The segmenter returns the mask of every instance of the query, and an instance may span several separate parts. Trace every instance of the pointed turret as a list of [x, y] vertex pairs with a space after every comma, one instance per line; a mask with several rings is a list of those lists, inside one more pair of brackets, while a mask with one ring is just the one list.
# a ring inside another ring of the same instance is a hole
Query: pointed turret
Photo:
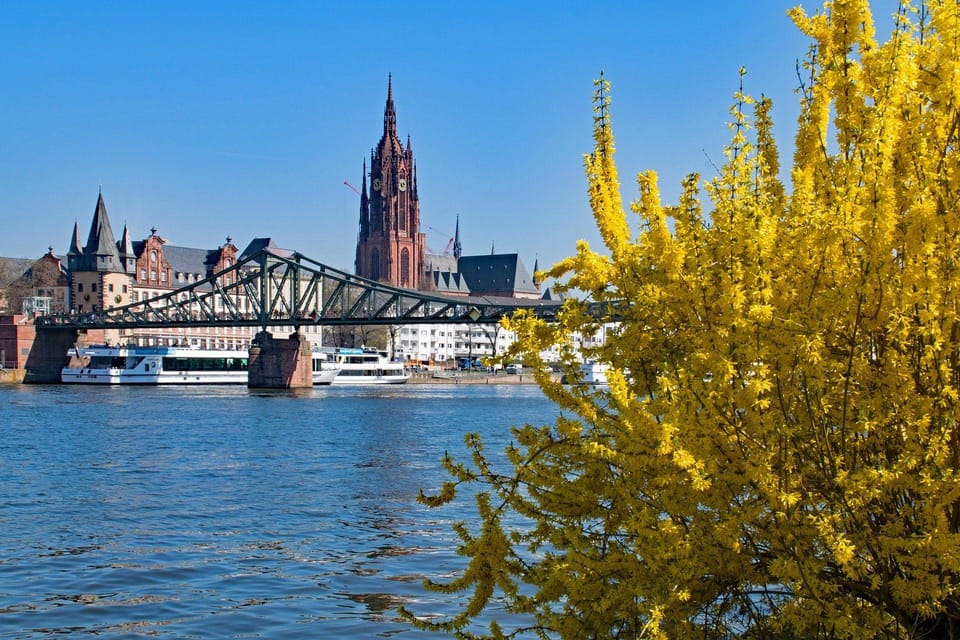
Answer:
[[366, 238], [369, 233], [369, 199], [367, 193], [367, 175], [366, 162], [364, 158], [361, 184], [360, 205], [360, 238]]
[[538, 257], [536, 257], [533, 269], [532, 281], [535, 287], [539, 290], [541, 284], [537, 274], [539, 270], [538, 261]]
[[81, 243], [78, 224], [76, 220], [74, 227], [71, 240], [70, 247], [67, 253], [67, 263], [69, 271], [74, 271], [78, 269], [82, 255]]
[[491, 255], [496, 255], [495, 246], [493, 241], [492, 240], [491, 247]]
[[462, 248], [460, 240], [459, 221], [459, 215], [457, 215], [455, 228], [455, 232], [453, 248], [453, 254], [455, 259], [459, 260], [462, 254]]
[[83, 250], [83, 269], [89, 271], [123, 271], [123, 268], [101, 191], [98, 195], [98, 199], [87, 242]]
[[119, 244], [119, 255], [125, 271], [129, 273], [135, 273], [136, 256], [134, 250], [131, 238], [126, 224], [124, 224], [121, 240]]

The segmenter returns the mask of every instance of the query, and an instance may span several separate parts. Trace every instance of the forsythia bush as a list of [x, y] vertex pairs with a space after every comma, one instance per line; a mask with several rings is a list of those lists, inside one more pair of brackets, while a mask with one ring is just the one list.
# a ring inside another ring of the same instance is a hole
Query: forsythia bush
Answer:
[[[515, 350], [530, 364], [549, 345], [567, 345], [608, 321], [620, 322], [605, 344], [586, 354], [610, 366], [608, 390], [552, 382], [541, 361], [537, 380], [563, 412], [554, 426], [516, 428], [507, 474], [497, 470], [473, 436], [471, 464], [444, 460], [453, 479], [427, 503], [441, 505], [465, 485], [478, 488], [479, 523], [457, 527], [470, 565], [458, 579], [432, 588], [473, 594], [461, 615], [444, 622], [413, 622], [470, 637], [470, 624], [494, 597], [521, 627], [490, 624], [489, 637], [610, 638], [960, 638], [960, 314], [960, 6], [953, 0], [901, 7], [891, 38], [878, 45], [866, 0], [833, 0], [814, 16], [795, 9], [791, 17], [813, 43], [800, 77], [801, 113], [791, 174], [792, 196], [782, 185], [768, 102], [737, 93], [732, 112], [732, 141], [715, 179], [688, 178], [677, 206], [662, 205], [654, 172], [638, 175], [639, 198], [624, 212], [615, 162], [608, 87], [601, 76], [595, 96], [595, 149], [586, 159], [590, 203], [606, 249], [600, 254], [581, 241], [575, 254], [547, 272], [571, 292], [555, 325], [524, 315], [507, 322], [520, 335]], [[575, 354], [565, 351], [567, 374], [576, 376]]]

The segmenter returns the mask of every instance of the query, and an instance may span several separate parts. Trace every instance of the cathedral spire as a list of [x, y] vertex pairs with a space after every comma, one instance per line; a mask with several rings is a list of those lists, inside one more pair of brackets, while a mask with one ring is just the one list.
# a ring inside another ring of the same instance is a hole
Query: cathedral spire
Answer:
[[388, 93], [384, 116], [384, 135], [390, 137], [396, 137], [396, 113], [392, 93], [392, 74], [388, 74]]

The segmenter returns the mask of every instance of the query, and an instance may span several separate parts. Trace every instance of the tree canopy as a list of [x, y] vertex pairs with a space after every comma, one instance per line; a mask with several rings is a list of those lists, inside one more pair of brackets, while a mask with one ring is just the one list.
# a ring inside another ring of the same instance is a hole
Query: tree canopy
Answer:
[[[517, 427], [502, 470], [489, 459], [475, 435], [468, 438], [472, 461], [444, 460], [452, 478], [428, 503], [440, 506], [466, 487], [477, 489], [478, 522], [457, 527], [469, 565], [458, 579], [432, 588], [472, 594], [461, 616], [437, 623], [414, 622], [470, 636], [471, 622], [492, 601], [518, 615], [519, 628], [490, 624], [489, 637], [532, 634], [551, 638], [879, 638], [960, 637], [960, 430], [957, 419], [960, 372], [960, 6], [950, 0], [901, 5], [891, 37], [879, 44], [867, 0], [834, 0], [813, 16], [795, 8], [790, 16], [812, 43], [798, 76], [801, 107], [788, 193], [781, 181], [769, 101], [736, 92], [726, 159], [713, 178], [687, 177], [678, 204], [664, 206], [653, 171], [638, 174], [639, 197], [624, 210], [616, 167], [609, 87], [603, 76], [595, 85], [594, 151], [586, 157], [590, 204], [605, 247], [599, 252], [580, 241], [575, 254], [547, 272], [571, 292], [555, 325], [521, 314], [508, 321], [518, 338], [515, 349], [531, 365], [547, 345], [564, 345], [612, 320], [619, 324], [607, 342], [583, 355], [609, 365], [607, 389], [554, 382], [541, 361], [537, 380], [562, 411], [554, 425]], [[570, 347], [563, 356], [567, 375], [576, 379], [578, 354]]]

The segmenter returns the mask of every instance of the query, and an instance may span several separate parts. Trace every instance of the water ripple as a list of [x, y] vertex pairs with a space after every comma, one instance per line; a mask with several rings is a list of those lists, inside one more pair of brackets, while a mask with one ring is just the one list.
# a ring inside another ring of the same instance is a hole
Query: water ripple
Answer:
[[445, 478], [438, 461], [445, 451], [463, 452], [463, 434], [480, 431], [492, 450], [508, 441], [510, 424], [551, 422], [556, 410], [533, 387], [461, 386], [373, 390], [317, 389], [307, 392], [254, 393], [238, 387], [128, 388], [0, 386], [5, 414], [0, 426], [0, 612], [0, 638], [42, 638], [85, 635], [112, 638], [381, 637], [428, 638], [397, 620], [396, 608], [404, 603], [427, 615], [453, 614], [457, 603], [423, 590], [422, 578], [450, 576], [463, 566], [449, 522], [473, 517], [470, 500], [442, 512], [429, 512], [415, 501], [419, 489], [435, 489]]

